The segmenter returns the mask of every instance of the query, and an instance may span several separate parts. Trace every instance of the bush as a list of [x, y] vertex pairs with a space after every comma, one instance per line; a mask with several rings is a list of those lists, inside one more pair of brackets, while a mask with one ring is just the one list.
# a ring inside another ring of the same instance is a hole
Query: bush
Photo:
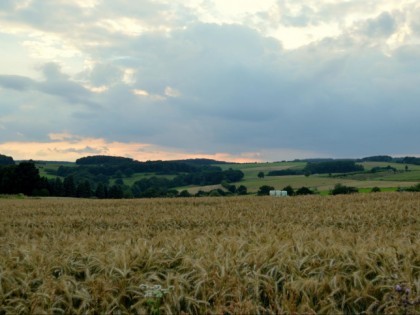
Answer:
[[275, 188], [271, 186], [265, 185], [264, 185], [260, 187], [258, 192], [257, 193], [258, 196], [269, 195], [270, 190], [274, 190]]
[[290, 196], [296, 195], [295, 194], [295, 192], [293, 188], [289, 185], [285, 187], [284, 186], [283, 191], [287, 191], [287, 195]]
[[354, 187], [342, 185], [343, 184], [336, 184], [334, 188], [330, 193], [332, 195], [342, 194], [346, 194], [357, 193], [358, 191], [358, 189]]
[[401, 192], [405, 191], [410, 192], [420, 192], [420, 183], [418, 184], [413, 186], [402, 188], [398, 188], [397, 192], [398, 191]]
[[241, 185], [237, 188], [236, 193], [239, 195], [247, 195], [247, 187], [243, 185]]
[[183, 190], [179, 193], [179, 197], [190, 197], [192, 196], [189, 192], [188, 190]]
[[379, 192], [382, 190], [378, 187], [376, 186], [372, 188], [371, 191], [372, 192]]
[[226, 195], [224, 191], [221, 189], [214, 189], [216, 190], [212, 190], [209, 192], [209, 196], [214, 197], [224, 196]]
[[304, 186], [300, 188], [294, 193], [297, 195], [310, 195], [315, 193], [310, 189], [307, 187]]

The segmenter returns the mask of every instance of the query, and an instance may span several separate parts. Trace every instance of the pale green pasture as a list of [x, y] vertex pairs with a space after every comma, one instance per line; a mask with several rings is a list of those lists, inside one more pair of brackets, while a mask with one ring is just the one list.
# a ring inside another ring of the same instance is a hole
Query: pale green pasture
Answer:
[[259, 187], [263, 185], [267, 185], [272, 186], [276, 189], [281, 189], [289, 185], [296, 189], [305, 186], [320, 191], [332, 189], [338, 183], [349, 186], [352, 186], [360, 188], [373, 187], [375, 186], [380, 187], [406, 187], [414, 185], [418, 183], [414, 181], [406, 181], [402, 182], [398, 181], [368, 180], [364, 181], [324, 176], [310, 176], [308, 177], [301, 175], [299, 176], [284, 176], [266, 177], [261, 180], [246, 180], [239, 183], [245, 185], [248, 189], [249, 192], [253, 192], [258, 191]]
[[409, 170], [415, 170], [420, 171], [420, 165], [406, 164], [399, 163], [379, 162], [365, 162], [361, 163], [357, 163], [364, 166], [365, 170], [369, 170], [373, 168], [374, 167], [385, 167], [390, 166], [398, 170], [402, 170], [401, 171], [405, 170], [405, 166], [407, 165]]
[[45, 177], [49, 179], [53, 179], [60, 176], [58, 176], [52, 175], [47, 173], [47, 170], [52, 170], [57, 171], [60, 166], [71, 167], [75, 167], [78, 165], [77, 164], [70, 162], [56, 162], [58, 163], [51, 162], [53, 163], [45, 162], [46, 163], [42, 162], [41, 163], [35, 162], [36, 167], [39, 169], [39, 173], [41, 177]]
[[[234, 183], [236, 186], [243, 185], [247, 187], [249, 193], [256, 193], [262, 185], [266, 185], [274, 187], [276, 189], [282, 189], [289, 185], [296, 189], [304, 186], [320, 192], [327, 192], [333, 188], [337, 184], [343, 184], [343, 185], [369, 189], [373, 187], [387, 188], [388, 190], [393, 191], [398, 187], [408, 187], [418, 184], [414, 181], [394, 181], [372, 180], [366, 180], [364, 181], [323, 176], [311, 176], [307, 177], [302, 175], [297, 176], [272, 176], [261, 179], [256, 178], [254, 179], [246, 179], [236, 183]], [[221, 186], [214, 185], [212, 186], [201, 186], [183, 187], [183, 189], [188, 189], [192, 194], [200, 190], [207, 191], [218, 188]]]

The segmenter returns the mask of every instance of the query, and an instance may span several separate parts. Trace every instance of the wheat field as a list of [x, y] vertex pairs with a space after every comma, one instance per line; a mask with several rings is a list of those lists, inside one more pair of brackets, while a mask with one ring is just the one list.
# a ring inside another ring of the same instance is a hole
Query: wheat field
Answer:
[[281, 198], [259, 197], [151, 199], [131, 200], [30, 199], [19, 200], [0, 199], [0, 314], [356, 314], [420, 314], [417, 299], [420, 293], [420, 193], [380, 193], [321, 197], [315, 196]]

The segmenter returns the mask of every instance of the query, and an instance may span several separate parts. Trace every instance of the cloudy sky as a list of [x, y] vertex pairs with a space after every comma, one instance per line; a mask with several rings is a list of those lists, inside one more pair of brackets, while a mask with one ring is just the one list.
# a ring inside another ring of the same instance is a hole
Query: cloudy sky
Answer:
[[83, 156], [100, 154], [127, 156], [140, 160], [171, 159], [202, 157], [236, 161], [273, 161], [312, 157], [360, 157], [379, 154], [400, 155], [420, 155], [420, 1], [414, 0], [124, 0], [0, 0], [0, 153], [19, 159], [56, 160], [74, 160]]

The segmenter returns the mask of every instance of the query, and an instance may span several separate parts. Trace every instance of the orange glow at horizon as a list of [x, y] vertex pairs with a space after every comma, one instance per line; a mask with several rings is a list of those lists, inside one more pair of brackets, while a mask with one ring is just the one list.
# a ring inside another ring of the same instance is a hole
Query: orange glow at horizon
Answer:
[[0, 143], [0, 153], [11, 156], [16, 160], [25, 160], [68, 161], [73, 162], [78, 159], [83, 157], [95, 155], [101, 155], [120, 156], [132, 158], [139, 161], [154, 160], [173, 160], [203, 158], [232, 162], [242, 163], [253, 162], [262, 162], [258, 157], [258, 153], [249, 153], [234, 155], [226, 153], [202, 154], [182, 152], [171, 148], [167, 148], [150, 144], [140, 143], [108, 142], [104, 139], [100, 138], [89, 138], [64, 133], [60, 134], [49, 134], [51, 141], [45, 142], [12, 142]]

